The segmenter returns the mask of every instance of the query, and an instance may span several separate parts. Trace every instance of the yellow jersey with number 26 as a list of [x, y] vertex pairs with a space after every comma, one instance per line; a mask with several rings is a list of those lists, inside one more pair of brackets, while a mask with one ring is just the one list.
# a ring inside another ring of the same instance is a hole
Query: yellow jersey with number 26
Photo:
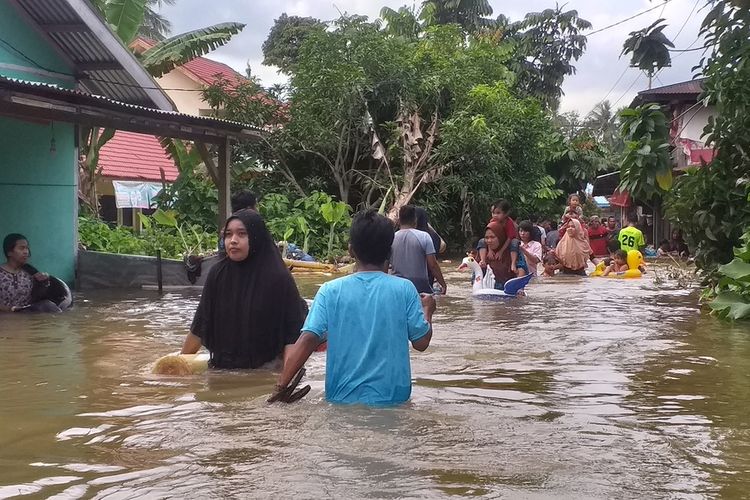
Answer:
[[620, 247], [623, 251], [627, 252], [631, 250], [639, 250], [646, 245], [646, 243], [642, 231], [635, 227], [629, 226], [620, 230], [618, 237], [620, 243]]

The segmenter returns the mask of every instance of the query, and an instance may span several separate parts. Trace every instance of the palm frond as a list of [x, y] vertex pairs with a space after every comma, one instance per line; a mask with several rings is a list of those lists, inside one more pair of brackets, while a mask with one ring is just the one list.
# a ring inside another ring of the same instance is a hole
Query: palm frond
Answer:
[[173, 69], [207, 53], [227, 43], [232, 37], [243, 29], [246, 25], [238, 23], [222, 23], [212, 26], [195, 30], [172, 37], [157, 44], [142, 54], [142, 63], [153, 76], [160, 77]]

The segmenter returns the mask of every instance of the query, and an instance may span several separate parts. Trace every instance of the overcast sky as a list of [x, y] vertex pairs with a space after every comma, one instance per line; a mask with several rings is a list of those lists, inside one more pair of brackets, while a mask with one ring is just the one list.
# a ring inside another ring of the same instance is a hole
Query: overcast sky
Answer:
[[[629, 104], [636, 92], [647, 87], [647, 78], [633, 68], [628, 68], [628, 59], [619, 57], [623, 42], [630, 31], [644, 28], [660, 17], [666, 18], [669, 25], [665, 32], [678, 49], [701, 46], [697, 41], [699, 26], [706, 13], [703, 0], [668, 0], [662, 9], [662, 0], [570, 0], [565, 4], [565, 9], [577, 9], [580, 16], [593, 23], [592, 31], [602, 28], [654, 7], [652, 11], [607, 30], [590, 36], [586, 52], [576, 64], [577, 74], [567, 78], [563, 86], [564, 94], [560, 111], [578, 110], [583, 116], [596, 104], [607, 97], [615, 107]], [[324, 20], [334, 20], [341, 12], [364, 15], [375, 18], [382, 6], [396, 7], [414, 2], [399, 0], [177, 0], [176, 5], [164, 7], [162, 11], [173, 24], [173, 34], [221, 22], [236, 21], [247, 25], [241, 34], [233, 38], [229, 44], [211, 53], [209, 57], [227, 63], [243, 74], [248, 62], [265, 86], [285, 81], [284, 76], [278, 74], [275, 67], [263, 66], [261, 46], [276, 18], [285, 12], [289, 15], [311, 16]], [[701, 57], [702, 50], [681, 54], [673, 52], [673, 67], [662, 70], [652, 85], [659, 86], [691, 79], [691, 69]], [[551, 0], [491, 0], [495, 16], [502, 13], [514, 20], [520, 19], [528, 12], [554, 8], [555, 2]]]

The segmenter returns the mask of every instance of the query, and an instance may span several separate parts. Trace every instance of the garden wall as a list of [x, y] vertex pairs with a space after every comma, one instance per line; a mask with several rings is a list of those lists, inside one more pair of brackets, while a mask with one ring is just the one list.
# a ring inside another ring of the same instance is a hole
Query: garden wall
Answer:
[[[157, 257], [124, 255], [82, 250], [78, 252], [77, 285], [79, 289], [116, 288], [140, 288], [157, 286]], [[167, 287], [180, 286], [203, 286], [210, 267], [219, 259], [215, 256], [204, 259], [201, 268], [201, 274], [194, 284], [190, 283], [186, 269], [182, 261], [167, 259], [162, 259], [162, 266], [163, 286]]]

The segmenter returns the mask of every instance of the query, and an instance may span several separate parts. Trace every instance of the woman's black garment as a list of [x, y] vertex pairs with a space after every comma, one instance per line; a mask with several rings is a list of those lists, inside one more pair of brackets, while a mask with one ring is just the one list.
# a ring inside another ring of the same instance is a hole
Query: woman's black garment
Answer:
[[420, 207], [416, 207], [415, 210], [417, 218], [417, 222], [416, 229], [426, 232], [429, 234], [433, 243], [436, 255], [437, 255], [440, 250], [441, 244], [441, 238], [434, 229], [429, 226], [429, 217], [427, 213], [424, 209]]
[[307, 308], [297, 289], [296, 285], [260, 215], [250, 210], [241, 210], [228, 219], [227, 224], [234, 219], [239, 219], [247, 229], [250, 249], [249, 256], [243, 261], [237, 263], [226, 257], [213, 266], [209, 272], [191, 328], [192, 333], [201, 338], [203, 344], [210, 352], [210, 366], [217, 368], [257, 368], [279, 356], [286, 345], [296, 342], [306, 315]]
[[[429, 226], [429, 217], [426, 211], [420, 207], [416, 207], [415, 210], [417, 218], [417, 222], [416, 229], [427, 232], [432, 240], [435, 252], [436, 258], [441, 246], [441, 237], [436, 232], [436, 231]], [[432, 288], [436, 280], [429, 269], [428, 270], [429, 291], [422, 292], [420, 289], [420, 293], [432, 293]], [[419, 291], [419, 285], [415, 284], [417, 286]]]

